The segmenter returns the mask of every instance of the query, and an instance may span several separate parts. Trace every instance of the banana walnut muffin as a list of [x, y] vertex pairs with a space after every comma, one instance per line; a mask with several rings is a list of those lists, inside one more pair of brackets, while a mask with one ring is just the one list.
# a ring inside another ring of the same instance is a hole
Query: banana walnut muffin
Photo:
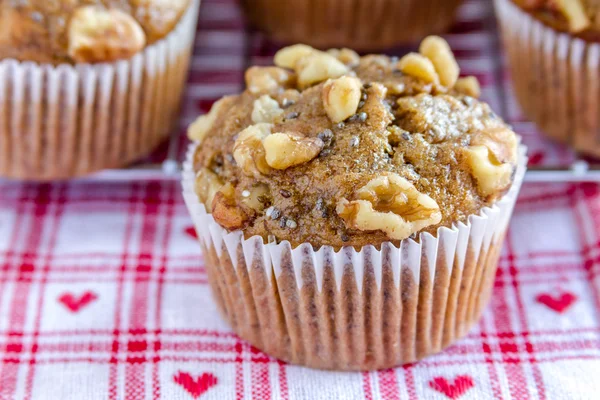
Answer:
[[142, 50], [146, 46], [160, 40], [173, 30], [187, 8], [191, 0], [4, 0], [0, 4], [0, 59], [12, 58], [17, 60], [44, 63], [106, 62], [130, 57]]
[[289, 241], [294, 247], [302, 244], [361, 247], [390, 241], [395, 243], [422, 232], [436, 233], [438, 228], [451, 226], [495, 203], [511, 186], [517, 160], [518, 137], [488, 106], [477, 99], [481, 91], [475, 77], [459, 78], [459, 67], [447, 43], [440, 37], [431, 36], [423, 41], [418, 53], [411, 53], [399, 59], [378, 55], [359, 56], [350, 49], [334, 49], [324, 52], [305, 45], [294, 45], [280, 50], [274, 57], [275, 66], [250, 68], [246, 73], [247, 88], [243, 93], [221, 99], [189, 128], [189, 137], [200, 143], [194, 157], [197, 195], [218, 224], [230, 231], [243, 230], [246, 238], [259, 234], [266, 241]]
[[600, 40], [600, 0], [513, 0], [517, 5], [548, 25], [560, 31], [574, 33], [587, 39], [594, 40]]

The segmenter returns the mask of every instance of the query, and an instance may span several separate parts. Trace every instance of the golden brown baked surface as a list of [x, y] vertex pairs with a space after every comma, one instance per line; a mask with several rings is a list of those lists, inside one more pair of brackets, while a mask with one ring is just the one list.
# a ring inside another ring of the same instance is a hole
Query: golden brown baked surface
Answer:
[[149, 44], [156, 42], [172, 31], [189, 4], [189, 0], [1, 0], [0, 5], [0, 59], [13, 58], [23, 61], [31, 61], [43, 63], [107, 62], [132, 56]]
[[547, 25], [557, 30], [564, 32], [568, 32], [585, 40], [596, 41], [600, 41], [600, 0], [512, 0], [523, 9]]
[[276, 54], [274, 67], [253, 67], [246, 72], [247, 90], [240, 95], [225, 97], [214, 105], [210, 113], [199, 118], [189, 129], [190, 138], [201, 142], [194, 158], [194, 169], [197, 173], [196, 188], [199, 197], [218, 223], [230, 231], [242, 229], [247, 237], [258, 234], [267, 240], [288, 240], [295, 246], [307, 241], [314, 246], [377, 245], [385, 241], [397, 242], [422, 231], [435, 233], [437, 228], [465, 220], [502, 196], [512, 183], [516, 160], [517, 137], [487, 105], [478, 101], [479, 87], [475, 77], [459, 78], [458, 66], [446, 42], [436, 36], [422, 42], [420, 54], [412, 53], [399, 60], [377, 55], [362, 57], [347, 49], [321, 52], [302, 45], [287, 47]]

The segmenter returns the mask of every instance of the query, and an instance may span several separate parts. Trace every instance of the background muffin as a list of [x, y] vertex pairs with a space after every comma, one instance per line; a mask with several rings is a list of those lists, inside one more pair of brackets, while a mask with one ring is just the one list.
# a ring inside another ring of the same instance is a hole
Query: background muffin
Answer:
[[411, 53], [398, 61], [375, 55], [360, 58], [351, 50], [318, 51], [300, 44], [283, 49], [275, 55], [275, 67], [251, 67], [246, 74], [247, 90], [241, 94], [224, 98], [188, 129], [194, 141], [183, 173], [184, 196], [201, 238], [210, 281], [218, 304], [236, 332], [262, 350], [281, 359], [314, 367], [346, 370], [383, 368], [410, 362], [437, 351], [465, 333], [479, 315], [489, 296], [501, 243], [523, 174], [523, 155], [518, 156], [518, 137], [484, 104], [475, 99], [480, 89], [475, 78], [459, 78], [459, 68], [445, 40], [432, 36], [421, 44], [420, 53]]
[[516, 96], [526, 116], [534, 121], [551, 138], [570, 145], [578, 151], [600, 157], [600, 120], [598, 109], [600, 102], [600, 43], [600, 3], [594, 0], [569, 0], [561, 1], [539, 0], [496, 0], [495, 2]]
[[184, 0], [169, 2], [158, 0], [52, 1], [31, 0], [26, 1], [7, 0], [0, 5], [0, 112], [3, 117], [0, 126], [0, 176], [31, 179], [51, 179], [72, 177], [105, 168], [122, 166], [146, 154], [168, 135], [175, 123], [194, 38], [198, 1]]
[[462, 0], [363, 0], [357, 1], [333, 0], [314, 2], [302, 1], [242, 0], [248, 19], [256, 26], [279, 40], [286, 42], [302, 42], [318, 47], [346, 46], [362, 50], [381, 49], [399, 44], [411, 42], [421, 39], [428, 34], [443, 32], [449, 27]]

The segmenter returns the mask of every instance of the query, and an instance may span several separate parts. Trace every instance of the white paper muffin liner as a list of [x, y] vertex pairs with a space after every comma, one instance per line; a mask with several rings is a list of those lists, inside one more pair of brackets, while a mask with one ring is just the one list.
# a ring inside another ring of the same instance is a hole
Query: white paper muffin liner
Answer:
[[420, 233], [420, 240], [404, 239], [398, 247], [385, 242], [379, 250], [373, 246], [365, 246], [359, 252], [349, 246], [337, 251], [326, 245], [316, 251], [307, 243], [292, 249], [289, 242], [265, 243], [258, 235], [245, 240], [241, 231], [228, 232], [218, 225], [199, 200], [194, 190], [195, 176], [192, 163], [197, 144], [191, 144], [184, 165], [182, 182], [184, 199], [192, 218], [202, 247], [209, 280], [218, 306], [237, 334], [270, 355], [289, 362], [316, 368], [343, 370], [364, 370], [385, 368], [414, 361], [441, 350], [465, 334], [479, 317], [491, 294], [499, 255], [512, 211], [525, 173], [527, 160], [525, 146], [519, 147], [519, 160], [513, 184], [507, 194], [492, 207], [483, 209], [478, 215], [469, 216], [467, 223], [458, 223], [452, 228], [439, 228], [436, 237], [428, 233]]
[[181, 96], [186, 78], [196, 31], [197, 16], [200, 0], [192, 0], [191, 4], [174, 30], [161, 40], [149, 46], [129, 60], [97, 64], [62, 64], [57, 66], [18, 61], [13, 59], [0, 60], [0, 176], [14, 178], [44, 180], [74, 177], [102, 169], [122, 166], [147, 154], [169, 135], [177, 120]]
[[514, 90], [518, 101], [525, 114], [537, 124], [545, 134], [558, 141], [568, 144], [580, 152], [600, 156], [600, 43], [589, 42], [547, 26], [514, 4], [512, 0], [495, 0], [496, 13], [501, 27], [503, 42], [508, 58]]

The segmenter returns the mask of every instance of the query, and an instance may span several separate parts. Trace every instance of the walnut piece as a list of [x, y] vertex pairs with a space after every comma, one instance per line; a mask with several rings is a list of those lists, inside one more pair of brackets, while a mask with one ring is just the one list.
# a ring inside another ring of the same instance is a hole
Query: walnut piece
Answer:
[[324, 144], [322, 140], [318, 138], [309, 138], [293, 133], [275, 133], [266, 137], [263, 142], [265, 153], [265, 158], [268, 165], [273, 168], [281, 170], [307, 162], [311, 160], [317, 156], [323, 148]]
[[295, 69], [298, 76], [298, 86], [303, 89], [328, 79], [337, 78], [348, 73], [349, 72], [349, 68], [330, 54], [322, 52], [314, 52], [298, 60]]
[[509, 163], [503, 163], [498, 160], [492, 151], [482, 144], [477, 146], [471, 146], [463, 150], [465, 158], [473, 176], [477, 182], [478, 190], [481, 195], [486, 197], [504, 191], [511, 184], [513, 169], [513, 165]]
[[234, 189], [231, 183], [227, 183], [221, 190], [216, 193], [212, 203], [212, 216], [218, 224], [230, 231], [242, 229], [250, 222], [250, 217], [244, 210], [244, 209], [236, 204], [234, 196]]
[[337, 123], [343, 121], [356, 113], [361, 97], [361, 89], [362, 85], [360, 80], [355, 77], [344, 76], [337, 79], [327, 81], [323, 87], [322, 92], [322, 99], [325, 110], [332, 122]]
[[348, 66], [353, 67], [358, 65], [360, 61], [360, 56], [353, 50], [346, 48], [339, 49], [331, 49], [327, 50], [327, 53], [333, 56], [337, 59], [343, 63]]
[[421, 42], [419, 50], [420, 53], [431, 61], [439, 77], [440, 83], [444, 86], [451, 88], [455, 85], [460, 73], [460, 69], [452, 51], [446, 40], [438, 36], [429, 36]]
[[270, 93], [295, 86], [295, 76], [293, 72], [277, 67], [264, 67], [254, 66], [246, 70], [245, 79], [246, 85], [249, 91], [254, 94], [261, 93]]
[[213, 172], [206, 168], [204, 168], [197, 172], [195, 183], [195, 189], [198, 196], [206, 208], [207, 212], [212, 212], [212, 203], [216, 193], [220, 190], [223, 185], [223, 183], [219, 177]]
[[202, 142], [206, 135], [212, 128], [217, 117], [229, 102], [229, 101], [233, 99], [231, 96], [226, 96], [214, 103], [208, 113], [197, 118], [188, 128], [187, 134], [189, 139], [195, 141]]
[[280, 107], [278, 102], [274, 99], [267, 95], [263, 95], [253, 102], [253, 110], [251, 116], [253, 123], [272, 123], [279, 116], [284, 112]]
[[242, 191], [241, 203], [255, 211], [260, 211], [264, 210], [265, 206], [264, 200], [269, 194], [269, 186], [263, 183], [260, 183], [256, 185]]
[[369, 182], [355, 193], [357, 199], [350, 201], [344, 198], [338, 201], [336, 211], [349, 228], [367, 231], [381, 230], [394, 240], [401, 240], [407, 238], [412, 234], [432, 225], [439, 223], [442, 217], [438, 204], [430, 197], [418, 191], [409, 181], [395, 173], [375, 178]]
[[487, 129], [472, 137], [470, 144], [473, 146], [486, 146], [498, 162], [503, 163], [510, 163], [515, 165], [517, 161], [517, 156], [518, 140], [515, 133], [505, 127]]
[[481, 94], [481, 90], [479, 82], [477, 78], [473, 76], [469, 76], [467, 77], [459, 78], [454, 86], [454, 89], [459, 92], [464, 94], [475, 98], [479, 98]]
[[590, 21], [586, 13], [585, 8], [581, 0], [555, 0], [554, 2], [560, 11], [565, 17], [569, 24], [569, 29], [573, 32], [579, 32], [584, 30], [588, 28], [590, 24]]
[[95, 6], [83, 6], [76, 9], [70, 20], [68, 30], [68, 54], [77, 62], [87, 63], [106, 62], [129, 58], [142, 50], [146, 43], [146, 36], [140, 24], [130, 15], [117, 9], [107, 9]]
[[279, 67], [291, 69], [295, 69], [297, 63], [300, 59], [313, 53], [318, 51], [313, 48], [307, 45], [301, 44], [295, 44], [281, 49], [276, 53], [274, 57], [274, 61], [275, 65]]
[[410, 75], [420, 79], [427, 83], [432, 83], [439, 84], [439, 76], [431, 60], [421, 54], [415, 53], [409, 53], [400, 59], [397, 66], [400, 71], [407, 75]]
[[263, 140], [270, 135], [273, 125], [266, 123], [260, 123], [248, 127], [239, 133], [233, 148], [233, 156], [237, 164], [241, 169], [243, 173], [249, 176], [259, 177], [262, 174], [268, 174], [271, 170], [265, 159], [265, 149], [263, 146]]

